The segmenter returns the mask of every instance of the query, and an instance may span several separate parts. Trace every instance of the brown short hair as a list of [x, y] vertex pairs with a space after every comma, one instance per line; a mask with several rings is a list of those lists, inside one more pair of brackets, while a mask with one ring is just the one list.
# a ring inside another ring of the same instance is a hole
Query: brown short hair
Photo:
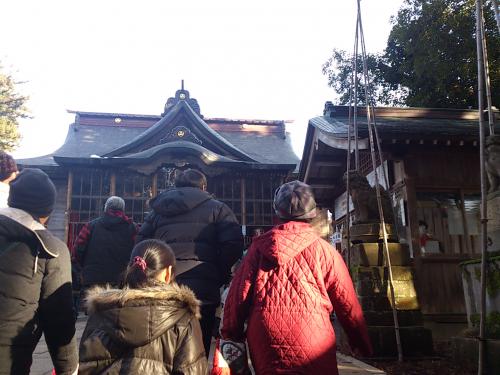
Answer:
[[204, 174], [197, 170], [193, 169], [188, 169], [178, 172], [175, 178], [174, 182], [176, 187], [196, 187], [201, 189], [207, 185], [207, 180]]
[[0, 151], [0, 181], [3, 181], [7, 179], [13, 172], [17, 172], [18, 170], [17, 165], [15, 161], [12, 156], [3, 151]]

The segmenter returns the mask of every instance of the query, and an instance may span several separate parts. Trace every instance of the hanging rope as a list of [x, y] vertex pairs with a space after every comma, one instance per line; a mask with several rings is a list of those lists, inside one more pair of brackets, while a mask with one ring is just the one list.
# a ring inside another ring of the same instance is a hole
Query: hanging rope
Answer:
[[[347, 174], [346, 183], [346, 219], [347, 251], [347, 264], [349, 272], [351, 272], [351, 253], [350, 230], [351, 215], [350, 214], [350, 182], [351, 160], [351, 151], [352, 153], [351, 139], [352, 135], [351, 130], [353, 126], [353, 96], [356, 103], [357, 101], [357, 57], [358, 35], [358, 19], [356, 25], [354, 50], [355, 52], [352, 63], [351, 84], [349, 88], [349, 109], [348, 132], [348, 145], [346, 165]], [[356, 125], [357, 121], [357, 107], [354, 103], [354, 117], [355, 137], [354, 135], [355, 143], [355, 167], [358, 171], [359, 165], [357, 127]]]
[[484, 37], [483, 32], [484, 28], [483, 23], [483, 7], [482, 0], [476, 0], [476, 37], [477, 53], [478, 75], [478, 108], [479, 128], [480, 160], [481, 205], [481, 254], [481, 285], [480, 308], [479, 345], [478, 374], [482, 375], [484, 370], [485, 346], [485, 326], [486, 304], [486, 265], [488, 256], [487, 251], [487, 210], [485, 172], [485, 134], [483, 114], [484, 103], [483, 100], [483, 91], [485, 82], [484, 75], [486, 71], [484, 64]]
[[482, 55], [484, 71], [484, 75], [485, 91], [487, 100], [488, 118], [489, 135], [494, 135], [494, 118], [492, 106], [491, 88], [490, 81], [489, 69], [487, 49], [486, 41], [485, 24], [484, 13], [481, 7], [481, 27], [482, 31], [481, 35], [482, 51]]
[[[396, 342], [398, 353], [398, 361], [403, 362], [403, 354], [400, 336], [399, 324], [396, 307], [393, 276], [388, 244], [388, 237], [382, 205], [380, 187], [378, 175], [375, 150], [374, 127], [372, 120], [371, 92], [369, 84], [366, 50], [362, 22], [360, 0], [357, 0], [357, 21], [356, 38], [357, 40], [359, 30], [359, 36], [361, 39], [361, 46], [363, 66], [363, 77], [365, 93], [367, 118], [367, 122], [369, 137], [370, 151], [375, 180], [376, 195], [381, 227], [382, 231], [384, 250], [385, 264], [388, 270], [391, 304], [393, 315]], [[354, 101], [355, 105], [354, 118], [354, 128], [357, 129], [357, 120], [356, 116], [357, 108], [357, 95]], [[358, 42], [356, 41], [355, 54], [354, 59], [357, 61]], [[355, 130], [355, 142], [358, 142], [358, 135]], [[377, 144], [381, 156], [380, 143], [378, 139]], [[357, 80], [355, 78], [355, 94], [356, 92]], [[354, 72], [356, 78], [357, 78], [357, 71]], [[382, 158], [380, 155], [380, 160], [382, 164]], [[349, 173], [347, 179], [349, 181]], [[388, 180], [386, 185], [388, 188]]]

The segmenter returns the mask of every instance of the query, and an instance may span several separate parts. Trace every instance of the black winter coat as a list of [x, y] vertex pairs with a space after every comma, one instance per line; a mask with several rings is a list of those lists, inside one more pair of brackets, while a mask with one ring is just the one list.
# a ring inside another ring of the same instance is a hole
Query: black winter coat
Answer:
[[145, 221], [137, 237], [137, 242], [144, 239], [151, 238], [161, 239], [171, 246], [176, 256], [176, 281], [191, 288], [202, 302], [218, 304], [220, 300], [219, 288], [229, 280], [231, 266], [242, 256], [243, 248], [243, 239], [240, 227], [234, 214], [226, 204], [215, 199], [208, 193], [193, 187], [183, 187], [172, 189], [164, 192], [150, 202], [152, 213], [146, 217]]
[[42, 334], [44, 334], [57, 374], [71, 374], [76, 371], [78, 362], [72, 296], [70, 254], [66, 246], [26, 212], [15, 208], [5, 208], [0, 210], [0, 373], [14, 374], [18, 375], [29, 374], [33, 352]]
[[205, 375], [207, 371], [207, 364], [199, 321], [199, 304], [192, 291], [174, 283], [139, 289], [105, 289], [99, 288], [91, 289], [87, 298], [87, 306], [89, 313], [89, 319], [80, 343], [80, 363], [79, 374], [117, 374], [124, 375], [128, 374], [157, 375], [166, 374]]
[[77, 248], [78, 257], [82, 267], [82, 281], [84, 286], [95, 284], [104, 284], [108, 283], [115, 284], [119, 283], [130, 260], [130, 256], [134, 243], [137, 230], [136, 225], [125, 217], [121, 216], [113, 216], [106, 212], [103, 216], [91, 221], [88, 226], [90, 232], [88, 242], [84, 245], [79, 245]]

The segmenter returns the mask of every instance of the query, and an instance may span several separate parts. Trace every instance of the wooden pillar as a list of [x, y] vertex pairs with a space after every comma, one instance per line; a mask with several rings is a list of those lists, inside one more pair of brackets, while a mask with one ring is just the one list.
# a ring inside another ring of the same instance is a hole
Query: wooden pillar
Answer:
[[[468, 223], [466, 214], [465, 209], [465, 198], [463, 189], [460, 189], [461, 212], [463, 225], [464, 233], [464, 238], [465, 248], [467, 253], [470, 254], [472, 253], [472, 249], [471, 238], [469, 234], [468, 227]], [[460, 253], [463, 253], [462, 248], [461, 246], [460, 251]]]
[[421, 253], [420, 248], [420, 240], [418, 220], [417, 209], [417, 198], [415, 182], [412, 171], [411, 158], [409, 160], [404, 162], [405, 181], [405, 186], [407, 205], [408, 224], [410, 239], [410, 244], [413, 255], [415, 258], [420, 257]]
[[73, 180], [73, 172], [70, 170], [68, 173], [67, 194], [66, 206], [65, 215], [65, 224], [64, 241], [67, 245], [69, 235], [69, 231], [70, 215], [72, 198]]
[[244, 177], [241, 177], [240, 181], [242, 182], [240, 183], [241, 189], [240, 194], [241, 202], [241, 225], [246, 225], [246, 181]]
[[156, 197], [158, 193], [158, 174], [157, 172], [153, 174], [152, 179], [152, 197]]
[[111, 196], [116, 195], [116, 176], [115, 172], [112, 172], [110, 180], [110, 194]]

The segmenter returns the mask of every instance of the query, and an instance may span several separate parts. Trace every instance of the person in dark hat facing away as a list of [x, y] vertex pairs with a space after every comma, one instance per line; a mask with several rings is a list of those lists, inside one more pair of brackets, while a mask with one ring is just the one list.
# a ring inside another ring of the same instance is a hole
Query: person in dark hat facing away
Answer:
[[3, 151], [0, 151], [0, 207], [2, 208], [8, 206], [7, 202], [9, 193], [9, 185], [12, 180], [17, 176], [18, 170], [16, 163], [12, 156]]
[[171, 246], [176, 258], [176, 281], [180, 284], [188, 287], [193, 290], [197, 298], [202, 301], [201, 310], [201, 326], [206, 355], [210, 350], [211, 338], [216, 319], [216, 310], [220, 302], [220, 287], [229, 280], [232, 265], [241, 257], [243, 250], [243, 238], [239, 224], [232, 210], [225, 204], [215, 199], [206, 191], [207, 181], [204, 174], [194, 169], [188, 169], [177, 174], [175, 180], [175, 188], [163, 192], [151, 200], [150, 205], [152, 211], [146, 218], [137, 237], [137, 243], [144, 239], [153, 238], [162, 240]]
[[26, 168], [10, 183], [9, 207], [0, 209], [0, 373], [22, 375], [30, 373], [33, 352], [43, 332], [57, 374], [76, 374], [78, 364], [72, 296], [70, 254], [65, 244], [44, 227], [53, 209], [56, 197], [56, 190], [54, 184], [42, 170]]
[[254, 239], [242, 264], [234, 276], [225, 304], [221, 333], [223, 338], [235, 341], [247, 340], [253, 366], [257, 374], [293, 373], [298, 374], [338, 374], [336, 359], [336, 343], [334, 330], [330, 320], [331, 312], [335, 312], [348, 336], [352, 347], [367, 356], [372, 351], [362, 311], [347, 269], [339, 253], [333, 249], [329, 243], [320, 238], [309, 222], [316, 216], [316, 204], [311, 187], [299, 181], [291, 181], [277, 189], [274, 199], [275, 212], [282, 222], [271, 230]]

